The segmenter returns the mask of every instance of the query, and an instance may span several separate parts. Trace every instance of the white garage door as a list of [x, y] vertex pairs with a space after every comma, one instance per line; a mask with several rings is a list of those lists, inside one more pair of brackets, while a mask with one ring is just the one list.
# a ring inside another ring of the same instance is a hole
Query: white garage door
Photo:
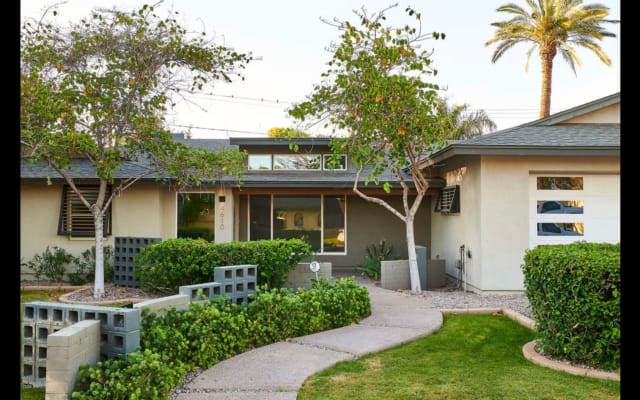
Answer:
[[540, 174], [530, 175], [529, 229], [530, 233], [530, 247], [532, 248], [540, 244], [560, 244], [578, 241], [617, 243], [620, 239], [620, 216], [619, 209], [620, 201], [619, 174], [580, 174], [573, 173], [564, 175], [558, 174]]

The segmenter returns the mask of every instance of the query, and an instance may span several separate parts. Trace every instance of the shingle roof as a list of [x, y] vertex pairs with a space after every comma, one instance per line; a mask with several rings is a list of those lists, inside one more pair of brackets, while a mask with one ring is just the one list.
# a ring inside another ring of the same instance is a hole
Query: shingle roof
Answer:
[[476, 137], [455, 143], [460, 145], [523, 146], [564, 147], [570, 146], [577, 147], [614, 147], [620, 145], [620, 124], [562, 124], [551, 126], [528, 126], [508, 129]]
[[617, 93], [526, 124], [460, 141], [454, 141], [423, 159], [423, 165], [432, 165], [457, 155], [545, 155], [570, 156], [620, 156], [620, 123], [562, 123], [568, 120], [620, 102], [620, 94]]
[[[242, 186], [248, 188], [269, 188], [352, 188], [355, 175], [355, 171], [247, 171], [243, 178]], [[21, 160], [20, 170], [22, 182], [39, 181], [48, 177], [53, 181], [58, 181], [62, 179], [57, 172], [44, 161], [33, 163]], [[175, 135], [173, 139], [194, 147], [203, 147], [211, 151], [217, 151], [224, 148], [234, 148], [239, 147], [230, 143], [230, 139], [185, 139]], [[83, 159], [74, 160], [69, 170], [71, 178], [82, 180], [95, 180], [96, 174], [91, 162]], [[120, 170], [115, 172], [115, 179], [123, 179], [142, 175], [151, 171], [143, 162], [122, 162]], [[379, 181], [393, 183], [398, 180], [393, 174], [386, 172], [379, 176]], [[232, 176], [224, 176], [215, 181], [219, 183], [236, 184], [238, 180]], [[153, 172], [141, 179], [149, 182], [156, 180], [157, 175]], [[281, 141], [270, 141], [258, 140], [255, 144], [262, 145], [271, 143], [281, 145]], [[361, 186], [363, 186], [367, 173], [366, 169], [360, 177]], [[411, 176], [406, 173], [405, 180], [411, 186]], [[440, 181], [433, 181], [431, 187], [440, 187]], [[374, 187], [373, 182], [367, 187]], [[328, 140], [321, 139], [322, 144]], [[162, 178], [169, 178], [163, 174]]]

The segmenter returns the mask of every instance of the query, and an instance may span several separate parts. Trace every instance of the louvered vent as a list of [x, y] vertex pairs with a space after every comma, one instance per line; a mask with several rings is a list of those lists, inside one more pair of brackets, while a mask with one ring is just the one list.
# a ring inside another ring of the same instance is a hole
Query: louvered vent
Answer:
[[434, 211], [436, 212], [440, 212], [444, 214], [459, 213], [460, 211], [460, 202], [459, 198], [460, 186], [456, 185], [442, 188], [437, 199], [436, 204]]
[[[95, 236], [95, 228], [93, 218], [91, 212], [80, 199], [70, 186], [66, 185], [63, 188], [61, 206], [58, 227], [58, 235], [68, 235], [72, 237], [91, 237]], [[77, 186], [90, 204], [95, 203], [98, 196], [99, 186]], [[111, 204], [105, 215], [103, 223], [103, 234], [106, 236], [111, 234]], [[108, 186], [106, 195], [107, 199], [111, 194], [111, 188]]]

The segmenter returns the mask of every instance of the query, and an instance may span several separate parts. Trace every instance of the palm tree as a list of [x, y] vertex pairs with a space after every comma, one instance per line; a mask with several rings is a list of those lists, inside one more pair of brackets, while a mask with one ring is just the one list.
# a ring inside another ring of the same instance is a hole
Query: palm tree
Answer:
[[525, 0], [531, 12], [511, 2], [500, 7], [496, 11], [514, 14], [513, 18], [507, 21], [495, 22], [491, 24], [497, 28], [493, 37], [486, 42], [486, 46], [499, 42], [492, 57], [492, 63], [496, 62], [504, 53], [516, 44], [522, 42], [529, 42], [533, 46], [528, 50], [525, 71], [527, 70], [531, 54], [537, 47], [541, 63], [542, 79], [540, 106], [540, 119], [550, 115], [550, 104], [553, 64], [553, 60], [557, 53], [561, 54], [576, 75], [575, 65], [581, 66], [581, 61], [574, 46], [583, 47], [592, 51], [607, 66], [611, 66], [611, 60], [596, 42], [606, 37], [615, 37], [616, 35], [602, 28], [601, 23], [617, 23], [621, 21], [605, 19], [609, 14], [609, 8], [599, 4], [582, 5], [583, 0]]
[[479, 109], [474, 111], [470, 110], [468, 104], [456, 105], [449, 105], [446, 99], [441, 99], [438, 105], [438, 111], [443, 114], [448, 116], [451, 124], [451, 130], [448, 139], [453, 140], [460, 140], [467, 139], [484, 134], [495, 130], [497, 126], [484, 110]]

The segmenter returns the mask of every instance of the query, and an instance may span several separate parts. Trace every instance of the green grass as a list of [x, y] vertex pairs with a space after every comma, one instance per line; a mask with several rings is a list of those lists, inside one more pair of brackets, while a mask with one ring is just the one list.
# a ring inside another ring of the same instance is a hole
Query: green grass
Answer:
[[44, 400], [45, 398], [45, 389], [43, 388], [23, 388], [21, 391], [20, 396], [20, 400]]
[[535, 333], [504, 316], [466, 314], [468, 315], [445, 315], [443, 328], [431, 336], [379, 353], [366, 356], [358, 360], [343, 362], [308, 379], [303, 386], [297, 400], [324, 399], [338, 400], [379, 399], [391, 400], [426, 399], [433, 400], [448, 399], [488, 399], [548, 400], [587, 399], [592, 400], [620, 398], [620, 382], [573, 375], [536, 365], [524, 358], [522, 351], [523, 344], [535, 339]]

